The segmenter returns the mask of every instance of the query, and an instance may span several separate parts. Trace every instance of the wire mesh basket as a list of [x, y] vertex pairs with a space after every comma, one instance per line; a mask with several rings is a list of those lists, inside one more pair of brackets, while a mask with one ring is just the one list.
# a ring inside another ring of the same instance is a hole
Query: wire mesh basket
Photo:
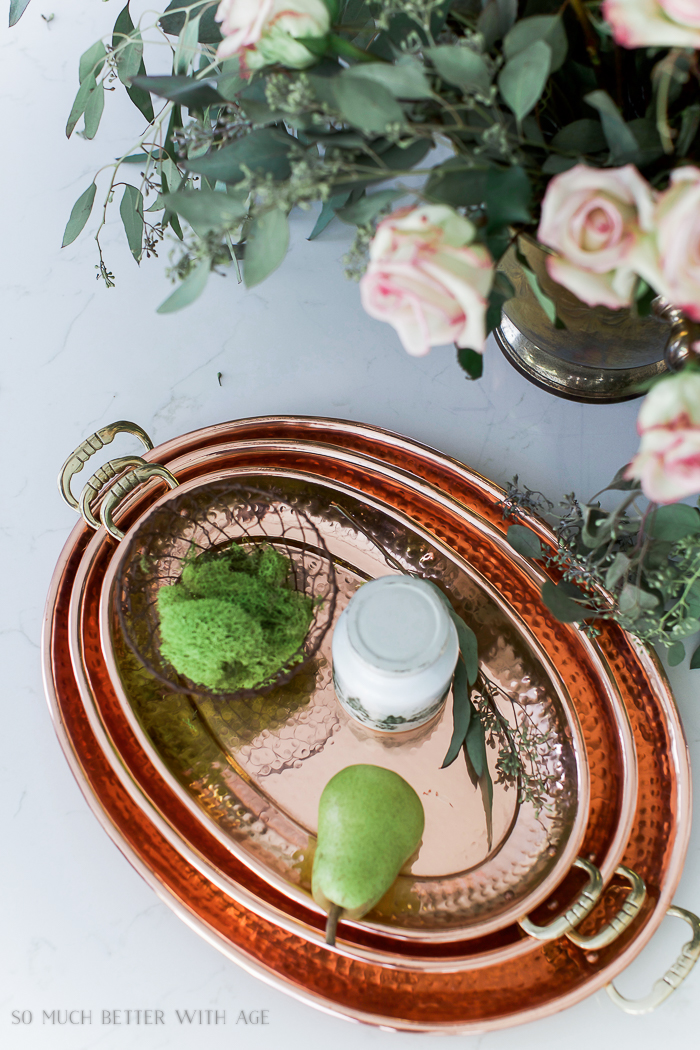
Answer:
[[[332, 557], [312, 519], [293, 495], [222, 479], [184, 492], [176, 490], [171, 498], [151, 512], [130, 539], [115, 579], [115, 610], [123, 638], [141, 666], [171, 691], [207, 700], [226, 701], [258, 697], [286, 683], [312, 663], [333, 620], [337, 593], [337, 583]], [[178, 671], [164, 655], [158, 600], [161, 589], [179, 582], [186, 566], [199, 556], [209, 559], [229, 556], [234, 544], [248, 554], [271, 547], [289, 561], [289, 571], [284, 586], [312, 598], [312, 619], [305, 639], [276, 672], [269, 674], [251, 687], [220, 691], [193, 681]]]

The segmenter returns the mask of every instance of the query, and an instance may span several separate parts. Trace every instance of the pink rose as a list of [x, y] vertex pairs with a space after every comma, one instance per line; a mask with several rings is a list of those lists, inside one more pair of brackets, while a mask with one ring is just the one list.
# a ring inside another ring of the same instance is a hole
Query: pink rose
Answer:
[[632, 164], [614, 169], [599, 169], [580, 164], [551, 179], [543, 200], [538, 240], [558, 254], [547, 259], [547, 268], [552, 279], [565, 287], [589, 305], [603, 305], [616, 309], [630, 304], [637, 274], [655, 288], [659, 282], [658, 259], [652, 232], [654, 227], [654, 201], [651, 188]]
[[316, 38], [324, 36], [330, 28], [330, 12], [323, 0], [221, 0], [215, 17], [220, 23], [224, 39], [217, 49], [217, 58], [221, 60], [236, 55], [240, 57], [242, 70], [252, 70], [278, 62], [290, 68], [305, 68], [317, 59], [299, 40], [305, 38]]
[[659, 289], [663, 295], [693, 320], [700, 321], [700, 168], [688, 166], [672, 171], [670, 186], [659, 198], [656, 214], [656, 221], [662, 279], [662, 285]]
[[613, 28], [614, 37], [617, 43], [628, 48], [647, 47], [683, 47], [700, 48], [700, 3], [696, 0], [605, 0], [602, 10], [603, 15]]
[[370, 246], [370, 263], [360, 283], [362, 306], [372, 317], [389, 323], [395, 328], [407, 353], [418, 356], [427, 354], [431, 346], [452, 343], [482, 352], [485, 339], [485, 313], [493, 276], [493, 264], [488, 249], [474, 243], [475, 229], [472, 223], [445, 205], [399, 209], [380, 223]]
[[661, 380], [654, 385], [643, 401], [639, 414], [637, 428], [641, 438], [639, 451], [627, 468], [626, 477], [639, 479], [644, 493], [652, 502], [671, 503], [700, 492], [700, 373], [686, 370]]

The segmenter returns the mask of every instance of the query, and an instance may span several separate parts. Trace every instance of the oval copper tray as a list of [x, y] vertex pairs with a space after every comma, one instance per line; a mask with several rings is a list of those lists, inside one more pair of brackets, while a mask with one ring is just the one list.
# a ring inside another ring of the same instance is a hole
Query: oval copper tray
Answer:
[[[268, 921], [235, 900], [180, 853], [137, 803], [115, 776], [91, 730], [67, 655], [68, 608], [77, 570], [89, 538], [86, 528], [75, 529], [57, 571], [48, 611], [47, 650], [47, 683], [62, 740], [96, 810], [102, 808], [113, 823], [112, 834], [149, 881], [178, 902], [175, 906], [222, 948], [258, 974], [279, 982], [306, 1000], [375, 1023], [401, 1028], [472, 1031], [505, 1025], [562, 1007], [585, 996], [612, 978], [647, 940], [662, 917], [679, 876], [688, 834], [688, 767], [679, 722], [662, 675], [650, 657], [614, 627], [607, 627], [600, 639], [632, 723], [642, 774], [632, 833], [624, 861], [645, 876], [651, 892], [637, 926], [593, 959], [563, 941], [528, 948], [528, 967], [518, 963], [525, 945], [506, 930], [493, 936], [473, 960], [434, 961], [384, 960], [382, 966], [348, 959], [342, 947], [335, 952]], [[498, 490], [463, 467], [403, 439], [357, 425], [321, 421], [273, 420], [246, 421], [212, 429], [156, 450], [152, 457], [171, 465], [175, 455], [226, 443], [233, 462], [239, 438], [324, 438], [347, 449], [353, 447], [405, 469], [444, 492], [499, 529]], [[203, 855], [254, 894], [263, 894], [287, 919], [301, 914], [296, 902], [275, 895], [274, 887], [257, 885], [254, 872], [240, 866], [186, 809], [180, 816], [191, 842], [200, 844]], [[547, 622], [541, 607], [522, 610], [535, 635], [544, 635], [556, 659], [576, 677], [586, 679], [586, 661], [577, 650], [577, 632]], [[94, 595], [84, 608], [86, 663], [99, 648]], [[164, 812], [178, 808], [141, 753], [142, 777], [150, 780]], [[625, 890], [613, 888], [591, 922], [598, 925], [615, 911]], [[602, 824], [595, 793], [587, 835], [595, 839]], [[435, 510], [427, 524], [433, 536], [446, 539], [441, 513]], [[126, 518], [144, 509], [144, 495], [133, 499]], [[517, 578], [535, 580], [530, 567], [518, 566]], [[596, 694], [589, 696], [591, 716], [595, 714]], [[111, 702], [100, 699], [102, 715]]]

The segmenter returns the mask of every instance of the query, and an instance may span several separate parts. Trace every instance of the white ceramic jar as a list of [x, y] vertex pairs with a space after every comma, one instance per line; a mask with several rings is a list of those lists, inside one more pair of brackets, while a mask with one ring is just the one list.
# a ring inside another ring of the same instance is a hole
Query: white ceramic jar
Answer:
[[403, 732], [425, 723], [441, 709], [448, 693], [459, 652], [457, 631], [441, 599], [426, 582], [407, 576], [387, 576], [366, 583], [355, 594], [339, 618], [334, 631], [332, 646], [334, 684], [338, 699], [352, 717], [374, 729], [387, 732]]

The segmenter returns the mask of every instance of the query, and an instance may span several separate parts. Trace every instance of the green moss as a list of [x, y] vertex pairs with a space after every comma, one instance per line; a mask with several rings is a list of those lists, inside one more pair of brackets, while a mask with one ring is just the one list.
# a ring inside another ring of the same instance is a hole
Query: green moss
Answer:
[[313, 598], [290, 589], [287, 584], [290, 568], [289, 560], [271, 547], [257, 548], [249, 552], [233, 543], [227, 550], [214, 554], [205, 554], [186, 562], [180, 580], [173, 585], [161, 589], [158, 596], [162, 653], [177, 671], [198, 684], [217, 691], [234, 691], [254, 688], [277, 672], [292, 659], [304, 641], [313, 617]]

